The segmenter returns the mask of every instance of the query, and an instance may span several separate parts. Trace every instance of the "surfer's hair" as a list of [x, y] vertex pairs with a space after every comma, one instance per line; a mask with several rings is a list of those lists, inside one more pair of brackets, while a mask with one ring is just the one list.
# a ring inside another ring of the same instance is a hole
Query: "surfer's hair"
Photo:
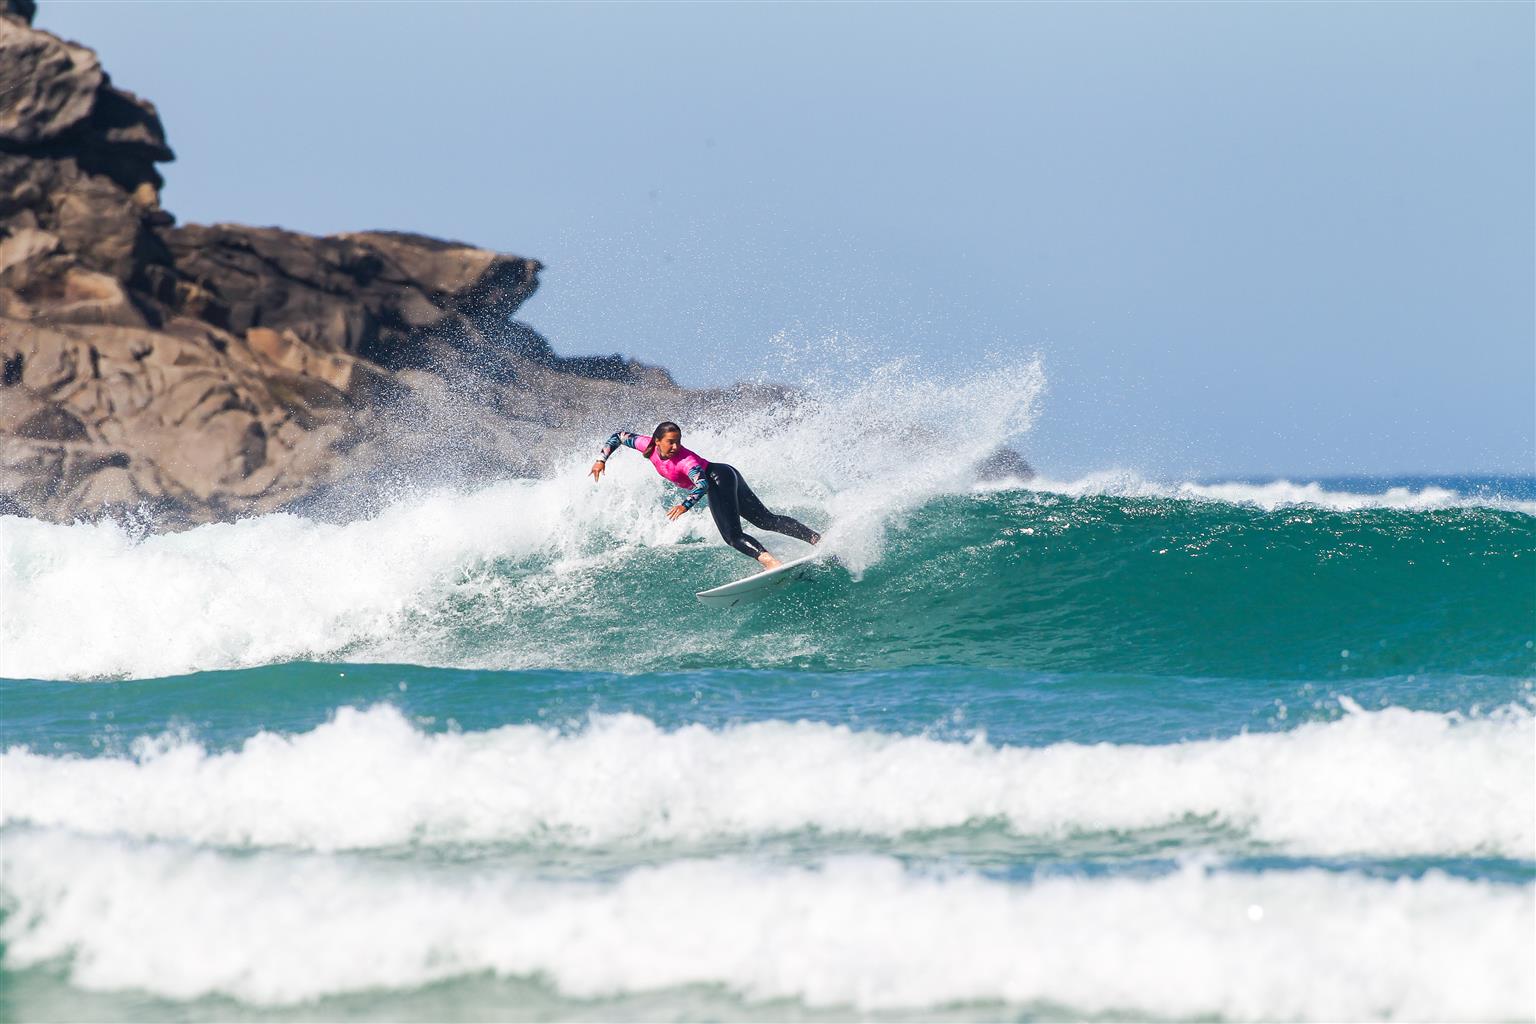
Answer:
[[679, 425], [671, 421], [663, 421], [657, 425], [652, 433], [650, 441], [643, 453], [648, 460], [653, 453], [658, 439], [670, 432], [677, 432], [681, 438], [681, 429]]

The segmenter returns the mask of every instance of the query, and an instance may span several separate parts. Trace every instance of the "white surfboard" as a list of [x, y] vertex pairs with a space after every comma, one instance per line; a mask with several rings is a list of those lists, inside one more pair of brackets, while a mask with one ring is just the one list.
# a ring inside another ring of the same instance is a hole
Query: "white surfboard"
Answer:
[[696, 593], [697, 599], [708, 607], [727, 607], [759, 601], [807, 577], [814, 569], [813, 563], [823, 558], [826, 552], [816, 551], [808, 555], [782, 564], [776, 569], [764, 571], [722, 586]]

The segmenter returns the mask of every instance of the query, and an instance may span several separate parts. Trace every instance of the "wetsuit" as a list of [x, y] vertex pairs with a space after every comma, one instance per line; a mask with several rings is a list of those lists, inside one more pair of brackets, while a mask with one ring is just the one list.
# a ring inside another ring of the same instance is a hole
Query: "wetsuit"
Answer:
[[[700, 499], [707, 499], [711, 513], [723, 539], [732, 547], [755, 559], [766, 550], [756, 539], [742, 531], [740, 520], [743, 516], [754, 526], [793, 537], [811, 544], [819, 543], [820, 535], [792, 517], [771, 513], [734, 468], [724, 463], [711, 463], [680, 445], [671, 459], [663, 460], [654, 450], [649, 458], [660, 475], [688, 491], [680, 503], [690, 510]], [[599, 460], [604, 462], [621, 444], [643, 452], [651, 443], [651, 437], [619, 430], [610, 437], [601, 450]]]

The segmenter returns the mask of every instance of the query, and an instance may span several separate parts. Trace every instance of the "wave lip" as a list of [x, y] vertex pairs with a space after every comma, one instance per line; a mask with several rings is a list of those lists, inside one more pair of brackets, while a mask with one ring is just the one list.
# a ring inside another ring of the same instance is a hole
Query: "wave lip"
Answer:
[[0, 822], [228, 846], [328, 850], [484, 842], [552, 842], [583, 847], [748, 838], [802, 831], [889, 837], [996, 822], [1019, 837], [1152, 830], [1204, 819], [1239, 831], [1250, 840], [1302, 855], [1438, 856], [1481, 855], [1536, 860], [1536, 715], [1516, 707], [1484, 719], [1392, 708], [1276, 732], [1158, 746], [1060, 744], [1030, 749], [867, 732], [816, 723], [769, 721], [714, 730], [696, 725], [669, 732], [638, 715], [598, 716], [576, 734], [525, 724], [472, 733], [422, 732], [390, 704], [363, 710], [341, 708], [330, 723], [294, 736], [260, 733], [237, 750], [211, 754], [193, 740], [171, 736], [137, 742], [133, 757], [55, 757], [16, 747], [0, 758], [7, 789]]
[[839, 857], [812, 868], [782, 868], [729, 858], [636, 869], [609, 883], [558, 881], [507, 871], [429, 869], [345, 858], [265, 853], [239, 858], [204, 850], [30, 832], [9, 838], [3, 852], [5, 896], [12, 908], [0, 925], [7, 970], [65, 957], [72, 985], [93, 990], [138, 989], [178, 1000], [220, 995], [267, 1007], [376, 988], [401, 989], [486, 971], [507, 977], [545, 976], [563, 995], [584, 998], [694, 985], [721, 985], [750, 1000], [794, 999], [813, 1007], [850, 1006], [863, 1012], [973, 1002], [1064, 1006], [1079, 1014], [1126, 1012], [1181, 1018], [1209, 1015], [1241, 1019], [1497, 1019], [1529, 1016], [1536, 991], [1529, 965], [1536, 950], [1536, 891], [1430, 875], [1391, 882], [1323, 871], [1228, 873], [1192, 866], [1158, 879], [1057, 877], [1019, 886], [966, 873], [937, 875], [909, 870], [887, 857]]

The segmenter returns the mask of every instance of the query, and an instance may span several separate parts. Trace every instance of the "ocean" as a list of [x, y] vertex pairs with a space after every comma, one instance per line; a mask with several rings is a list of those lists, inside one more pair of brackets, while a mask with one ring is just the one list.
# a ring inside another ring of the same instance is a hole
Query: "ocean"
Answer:
[[[691, 448], [736, 465], [767, 502], [824, 529], [834, 560], [776, 599], [725, 611], [702, 608], [692, 595], [751, 570], [699, 512], [666, 522], [667, 487], [632, 453], [619, 452], [600, 486], [584, 476], [591, 452], [555, 452], [546, 478], [406, 493], [343, 522], [282, 514], [160, 535], [141, 522], [61, 525], [0, 518], [0, 1015], [9, 1020], [872, 1019], [1533, 1020], [1536, 1010], [1536, 478], [1154, 480], [1116, 470], [1078, 480], [974, 480], [971, 459], [1028, 427], [1035, 396], [974, 381], [891, 398], [877, 381], [836, 409], [811, 403], [684, 435]], [[964, 435], [923, 429], [961, 407]], [[803, 553], [796, 541], [762, 535], [782, 555]]]

